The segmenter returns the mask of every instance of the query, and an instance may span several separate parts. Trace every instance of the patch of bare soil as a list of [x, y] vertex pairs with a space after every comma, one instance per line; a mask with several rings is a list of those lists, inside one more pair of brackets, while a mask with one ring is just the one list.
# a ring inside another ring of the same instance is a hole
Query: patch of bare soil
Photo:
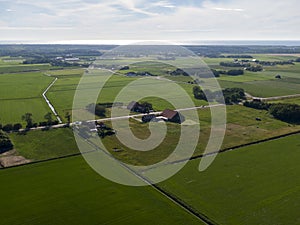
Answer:
[[16, 150], [13, 150], [0, 154], [0, 167], [9, 167], [19, 165], [26, 164], [30, 162], [32, 162], [31, 161], [27, 159], [22, 156], [19, 156]]

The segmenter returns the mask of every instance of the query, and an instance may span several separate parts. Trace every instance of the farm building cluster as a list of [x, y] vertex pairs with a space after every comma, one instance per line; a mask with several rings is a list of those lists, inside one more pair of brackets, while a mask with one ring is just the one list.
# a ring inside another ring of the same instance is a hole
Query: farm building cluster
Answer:
[[181, 124], [185, 119], [183, 115], [177, 111], [169, 109], [166, 109], [161, 113], [160, 114], [154, 113], [151, 114], [151, 112], [154, 112], [151, 104], [147, 103], [141, 103], [134, 101], [133, 101], [128, 104], [127, 109], [133, 112], [143, 113], [147, 113], [147, 115], [142, 116], [142, 121], [145, 123], [152, 121], [153, 122], [165, 121], [177, 123]]

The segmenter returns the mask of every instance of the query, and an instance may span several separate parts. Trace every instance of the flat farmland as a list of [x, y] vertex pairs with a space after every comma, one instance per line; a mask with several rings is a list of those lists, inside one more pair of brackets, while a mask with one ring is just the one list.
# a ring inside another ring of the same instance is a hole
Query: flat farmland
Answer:
[[1, 108], [0, 113], [0, 121], [2, 124], [11, 123], [18, 123], [20, 122], [24, 124], [21, 119], [21, 116], [28, 112], [33, 114], [33, 119], [37, 122], [43, 121], [46, 113], [50, 111], [46, 103], [42, 97], [42, 93], [53, 80], [55, 78], [52, 78], [45, 76], [41, 73], [36, 72], [34, 73], [6, 74], [0, 75], [0, 104]]
[[34, 225], [41, 224], [46, 225], [51, 224], [62, 225], [69, 224], [78, 225], [87, 224], [91, 225], [106, 224], [172, 224], [176, 225], [189, 224], [203, 224], [197, 218], [189, 214], [180, 207], [158, 192], [151, 187], [128, 187], [110, 182], [94, 172], [90, 168], [82, 158], [80, 156], [70, 158], [10, 169], [0, 171], [0, 180], [7, 185], [2, 185], [0, 189], [0, 195], [2, 203], [6, 206], [1, 209], [2, 216], [0, 224], [21, 225]]
[[219, 224], [224, 224], [233, 225], [240, 224], [251, 225], [257, 224], [272, 225], [299, 224], [300, 196], [300, 185], [299, 176], [300, 166], [299, 162], [300, 158], [299, 146], [300, 134], [284, 138], [246, 147], [232, 151], [219, 154], [214, 162], [206, 171], [202, 172], [198, 171], [199, 160], [193, 160], [189, 162], [187, 166], [176, 175], [170, 179], [160, 184], [163, 189], [174, 195], [198, 211], [201, 212]]

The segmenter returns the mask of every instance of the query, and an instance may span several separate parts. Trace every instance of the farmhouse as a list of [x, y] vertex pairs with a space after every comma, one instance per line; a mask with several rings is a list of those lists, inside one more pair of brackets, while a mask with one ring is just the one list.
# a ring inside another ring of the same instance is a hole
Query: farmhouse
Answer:
[[182, 115], [178, 112], [173, 110], [167, 109], [166, 109], [162, 112], [162, 116], [166, 118], [168, 121], [176, 123], [181, 123], [185, 121], [183, 120], [185, 120], [183, 115]]

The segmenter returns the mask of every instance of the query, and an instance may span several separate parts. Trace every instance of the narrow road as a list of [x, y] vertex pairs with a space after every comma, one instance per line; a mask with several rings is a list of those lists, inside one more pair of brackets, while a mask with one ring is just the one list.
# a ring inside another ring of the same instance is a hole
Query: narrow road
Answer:
[[[90, 120], [86, 122], [97, 122], [95, 121], [102, 122], [115, 120], [126, 119], [140, 117], [151, 114], [156, 115], [162, 114], [162, 111], [157, 111], [159, 112], [153, 112], [148, 114], [148, 113], [137, 114], [125, 116], [116, 117], [100, 119], [96, 120]], [[201, 109], [216, 107], [221, 106], [225, 106], [225, 104], [216, 104], [214, 105], [200, 106], [187, 108], [177, 109], [174, 111], [182, 112], [180, 111], [185, 111]]]
[[286, 95], [282, 96], [266, 97], [257, 97], [253, 96], [248, 93], [245, 93], [246, 97], [253, 99], [261, 100], [262, 101], [266, 101], [279, 100], [284, 99], [295, 98], [300, 97], [300, 94]]
[[49, 100], [46, 95], [46, 94], [48, 91], [55, 83], [58, 79], [59, 78], [54, 78], [56, 79], [52, 82], [50, 84], [43, 93], [42, 95], [49, 107], [53, 113], [56, 117], [59, 123], [61, 124], [62, 122], [61, 118], [59, 116], [56, 111], [54, 107]]

